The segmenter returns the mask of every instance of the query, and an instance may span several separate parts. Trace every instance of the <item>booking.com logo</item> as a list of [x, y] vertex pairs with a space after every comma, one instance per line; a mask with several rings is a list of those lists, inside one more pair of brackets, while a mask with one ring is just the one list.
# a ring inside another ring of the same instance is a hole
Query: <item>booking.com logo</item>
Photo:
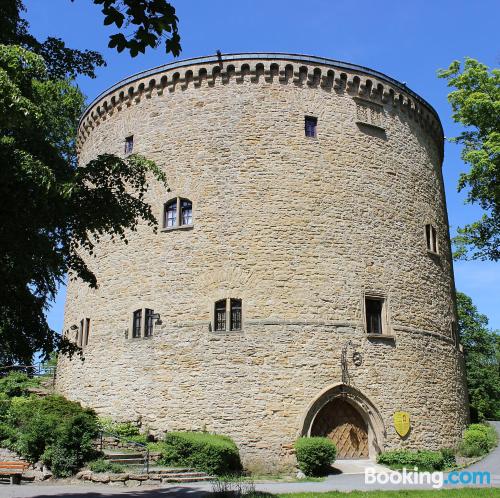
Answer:
[[490, 485], [491, 477], [490, 472], [466, 471], [455, 471], [449, 472], [447, 476], [442, 472], [419, 472], [416, 466], [413, 471], [405, 468], [400, 471], [381, 472], [373, 468], [365, 469], [365, 484], [384, 484], [407, 485], [431, 485], [433, 488], [438, 489], [445, 485]]

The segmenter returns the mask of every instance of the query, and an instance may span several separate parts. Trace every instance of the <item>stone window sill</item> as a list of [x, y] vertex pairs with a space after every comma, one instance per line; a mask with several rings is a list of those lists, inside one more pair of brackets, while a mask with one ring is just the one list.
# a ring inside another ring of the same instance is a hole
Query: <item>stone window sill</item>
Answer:
[[168, 232], [178, 230], [190, 230], [194, 228], [194, 225], [192, 224], [190, 225], [182, 225], [178, 226], [166, 227], [161, 229], [161, 232]]
[[429, 255], [435, 257], [440, 257], [440, 254], [437, 252], [427, 249], [428, 256]]
[[389, 341], [395, 341], [396, 337], [395, 335], [385, 334], [366, 334], [367, 338], [370, 339], [375, 339]]
[[358, 125], [363, 126], [377, 130], [385, 133], [385, 128], [381, 126], [373, 124], [368, 122], [362, 121], [357, 120], [356, 123]]

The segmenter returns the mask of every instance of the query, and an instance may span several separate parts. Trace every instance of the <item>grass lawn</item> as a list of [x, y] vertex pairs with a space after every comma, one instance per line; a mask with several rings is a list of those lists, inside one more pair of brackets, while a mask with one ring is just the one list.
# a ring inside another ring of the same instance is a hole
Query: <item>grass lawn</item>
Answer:
[[314, 493], [303, 493], [285, 494], [275, 495], [284, 498], [407, 498], [434, 497], [434, 496], [446, 498], [496, 498], [500, 497], [500, 488], [475, 488], [471, 487], [469, 488], [432, 490], [383, 491], [373, 491], [367, 492], [357, 491], [348, 493], [340, 492]]

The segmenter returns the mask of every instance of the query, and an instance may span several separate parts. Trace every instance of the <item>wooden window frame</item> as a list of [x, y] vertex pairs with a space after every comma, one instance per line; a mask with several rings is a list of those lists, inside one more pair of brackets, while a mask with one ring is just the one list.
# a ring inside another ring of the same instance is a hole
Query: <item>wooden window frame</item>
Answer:
[[[214, 332], [222, 333], [235, 332], [239, 332], [243, 330], [243, 300], [240, 298], [223, 298], [215, 302], [213, 308], [213, 320], [212, 320]], [[223, 328], [220, 324], [218, 318], [218, 305], [224, 303], [224, 315]], [[237, 322], [233, 315], [234, 311], [238, 310], [239, 307], [239, 314]]]
[[[368, 291], [363, 294], [362, 302], [363, 322], [363, 327], [366, 335], [371, 338], [393, 339], [394, 337], [390, 325], [388, 299], [385, 293], [374, 291]], [[380, 320], [381, 318], [381, 333], [373, 333], [368, 330], [367, 311], [367, 300], [375, 301], [379, 301], [381, 304]]]
[[[194, 227], [193, 218], [193, 201], [187, 198], [178, 196], [171, 199], [164, 203], [163, 208], [163, 227], [162, 231], [168, 231], [178, 229], [188, 229]], [[182, 202], [189, 202], [191, 206], [191, 223], [187, 224], [183, 224], [182, 215]], [[175, 225], [167, 225], [167, 211], [168, 207], [175, 204], [176, 209]]]

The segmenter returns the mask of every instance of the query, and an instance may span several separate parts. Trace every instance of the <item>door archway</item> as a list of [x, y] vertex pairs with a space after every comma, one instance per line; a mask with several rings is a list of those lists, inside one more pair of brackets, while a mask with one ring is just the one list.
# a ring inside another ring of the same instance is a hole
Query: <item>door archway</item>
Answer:
[[344, 398], [338, 397], [328, 402], [318, 413], [313, 422], [310, 435], [317, 436], [327, 437], [333, 441], [337, 448], [337, 458], [342, 459], [361, 459], [369, 457], [368, 436], [368, 425], [355, 407]]
[[357, 389], [349, 385], [339, 383], [330, 386], [318, 393], [304, 413], [301, 423], [300, 436], [323, 436], [330, 437], [336, 444], [338, 451], [338, 458], [366, 458], [375, 459], [377, 454], [381, 452], [385, 444], [386, 432], [384, 423], [379, 411], [371, 401]]

